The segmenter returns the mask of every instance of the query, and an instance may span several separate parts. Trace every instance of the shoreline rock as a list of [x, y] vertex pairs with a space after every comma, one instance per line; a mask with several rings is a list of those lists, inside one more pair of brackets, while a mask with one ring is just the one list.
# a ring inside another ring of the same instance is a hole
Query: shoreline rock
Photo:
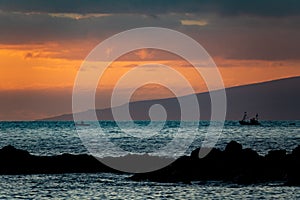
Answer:
[[17, 149], [14, 147], [9, 145], [0, 149], [0, 175], [6, 174], [10, 175], [19, 174], [44, 174], [77, 173], [82, 173], [111, 172], [118, 172], [110, 168], [100, 162], [92, 156], [85, 154], [79, 155], [65, 154], [53, 156], [37, 156], [29, 154], [29, 152], [22, 150]]
[[[284, 150], [275, 150], [269, 151], [267, 155], [261, 156], [255, 151], [249, 148], [243, 149], [241, 144], [231, 140], [223, 151], [213, 148], [207, 156], [201, 159], [198, 156], [199, 148], [194, 150], [190, 156], [183, 156], [164, 168], [151, 172], [133, 174], [130, 179], [136, 181], [173, 182], [189, 183], [192, 181], [217, 181], [230, 182], [240, 184], [254, 184], [270, 182], [281, 182], [289, 186], [300, 186], [300, 145], [289, 154]], [[17, 149], [12, 146], [7, 146], [0, 149], [0, 175], [33, 174], [50, 174], [73, 173], [98, 173], [102, 172], [115, 173], [124, 173], [106, 166], [91, 155], [83, 154], [79, 155], [65, 154], [53, 156], [35, 156], [24, 150]], [[148, 155], [130, 155], [125, 157], [115, 158], [103, 158], [106, 159], [115, 159], [116, 162], [130, 160], [146, 159], [152, 162], [160, 162], [165, 158], [157, 157], [152, 157]]]
[[184, 156], [165, 168], [152, 172], [132, 175], [131, 179], [137, 181], [145, 181], [143, 180], [158, 182], [178, 182], [189, 183], [192, 181], [219, 181], [230, 182], [240, 184], [254, 184], [272, 182], [282, 182], [290, 186], [300, 186], [300, 145], [290, 154], [286, 154], [286, 150], [272, 150], [266, 156], [261, 156], [255, 151], [248, 148], [243, 150], [242, 145], [232, 140], [226, 147], [224, 151], [214, 148], [212, 150], [207, 156], [201, 159], [198, 156], [199, 148], [193, 151], [190, 156]]

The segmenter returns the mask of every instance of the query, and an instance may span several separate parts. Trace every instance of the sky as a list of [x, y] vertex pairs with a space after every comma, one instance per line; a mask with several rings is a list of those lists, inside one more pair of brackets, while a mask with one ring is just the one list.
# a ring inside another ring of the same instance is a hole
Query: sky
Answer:
[[[113, 35], [129, 29], [143, 27], [160, 27], [167, 28], [182, 32], [200, 43], [214, 60], [222, 76], [225, 87], [237, 86], [283, 78], [300, 76], [300, 56], [299, 52], [300, 40], [300, 0], [254, 0], [250, 1], [230, 0], [187, 0], [183, 1], [175, 0], [154, 1], [146, 0], [54, 0], [50, 1], [30, 0], [25, 1], [11, 0], [0, 0], [0, 120], [33, 120], [72, 112], [72, 90], [77, 73], [83, 61], [92, 49], [99, 43]], [[207, 90], [205, 84], [201, 78], [196, 76], [191, 65], [172, 53], [149, 49], [141, 49], [122, 56], [111, 65], [99, 83], [96, 97], [97, 101], [96, 106], [100, 108], [109, 107], [111, 92], [119, 78], [135, 66], [154, 62], [171, 66], [183, 74], [191, 84], [196, 92], [202, 92]], [[139, 89], [133, 96], [131, 100], [137, 100], [170, 97], [172, 93], [167, 89], [158, 85], [151, 84]], [[176, 85], [176, 80], [171, 78], [169, 82]]]

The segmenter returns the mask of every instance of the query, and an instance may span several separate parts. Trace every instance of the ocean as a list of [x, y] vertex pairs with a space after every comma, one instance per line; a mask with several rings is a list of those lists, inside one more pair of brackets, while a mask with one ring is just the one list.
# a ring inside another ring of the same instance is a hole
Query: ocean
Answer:
[[[0, 176], [0, 199], [47, 199], [51, 198], [60, 199], [168, 199], [175, 199], [251, 199], [255, 198], [266, 199], [282, 198], [296, 199], [300, 198], [300, 192], [299, 187], [285, 187], [278, 183], [270, 183], [245, 186], [220, 182], [194, 182], [190, 184], [174, 183], [170, 184], [150, 182], [136, 182], [129, 179], [130, 174], [94, 173], [96, 174], [72, 174], [4, 175]], [[89, 153], [80, 138], [75, 128], [74, 122], [62, 122], [58, 121], [48, 122], [33, 121], [35, 122], [0, 122], [0, 148], [10, 144], [19, 149], [26, 150], [35, 155], [56, 155], [64, 153], [80, 154]], [[236, 121], [226, 121], [221, 135], [216, 145], [217, 148], [224, 149], [229, 142], [234, 140], [242, 144], [244, 148], [251, 148], [257, 151], [260, 155], [264, 155], [271, 150], [285, 149], [289, 152], [300, 144], [300, 121], [262, 121], [260, 126], [242, 126]], [[115, 144], [125, 150], [139, 154], [155, 152], [155, 149], [162, 147], [172, 140], [172, 135], [178, 131], [179, 122], [175, 121], [166, 122], [162, 129], [151, 137], [140, 139], [124, 133], [114, 122], [99, 122], [106, 135]], [[194, 140], [185, 152], [186, 156], [194, 149], [200, 146], [204, 139], [209, 123], [208, 121], [201, 121]], [[148, 121], [140, 121], [136, 123], [140, 126], [139, 132], [146, 134], [156, 130], [147, 128]], [[180, 134], [186, 138], [193, 129], [185, 128]], [[138, 130], [128, 126], [126, 132], [134, 132]], [[92, 127], [85, 128], [92, 133], [97, 130]], [[103, 156], [107, 154], [103, 151]]]

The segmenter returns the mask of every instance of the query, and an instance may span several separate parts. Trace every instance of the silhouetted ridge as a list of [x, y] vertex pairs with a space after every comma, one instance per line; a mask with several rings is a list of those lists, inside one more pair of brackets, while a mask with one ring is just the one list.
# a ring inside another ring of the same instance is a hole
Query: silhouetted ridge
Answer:
[[[239, 120], [241, 113], [247, 110], [251, 112], [260, 112], [260, 118], [266, 120], [299, 120], [300, 112], [300, 93], [298, 92], [300, 88], [300, 77], [294, 77], [260, 83], [226, 88], [227, 106], [226, 119], [231, 120]], [[158, 99], [138, 101], [129, 103], [130, 111], [129, 109], [130, 114], [134, 120], [150, 120], [149, 115], [149, 108], [153, 105], [158, 104], [163, 106], [166, 111], [168, 120], [182, 120], [181, 110], [177, 98], [168, 98], [166, 99]], [[211, 120], [211, 101], [209, 92], [205, 92], [196, 94], [201, 112], [201, 120]], [[96, 112], [99, 120], [114, 120], [111, 107], [104, 109], [97, 109]], [[54, 121], [73, 121], [73, 114], [63, 114], [65, 115], [56, 116], [39, 120]], [[95, 120], [90, 116], [94, 116], [94, 111], [89, 110], [79, 113], [75, 113], [84, 121]], [[179, 97], [182, 101], [190, 102], [191, 95]], [[120, 106], [113, 109], [126, 109], [127, 105]], [[188, 116], [186, 120], [199, 120]], [[210, 92], [218, 96], [218, 90]], [[133, 120], [125, 118], [122, 120]]]

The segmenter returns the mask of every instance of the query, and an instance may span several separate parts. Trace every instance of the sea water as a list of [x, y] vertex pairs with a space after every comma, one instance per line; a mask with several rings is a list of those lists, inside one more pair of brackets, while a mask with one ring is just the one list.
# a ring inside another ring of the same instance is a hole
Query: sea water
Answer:
[[[240, 198], [244, 199], [263, 198], [284, 198], [295, 199], [300, 198], [300, 187], [284, 187], [277, 183], [257, 185], [243, 186], [218, 182], [194, 182], [190, 184], [165, 184], [149, 182], [135, 182], [128, 179], [129, 175], [125, 175], [105, 173], [97, 173], [95, 174], [23, 175], [0, 175], [0, 199], [10, 198], [31, 199], [47, 199], [51, 198], [62, 199], [78, 198], [85, 199], [89, 198], [108, 199], [138, 199], [155, 198], [190, 199], [201, 199], [205, 198], [224, 199], [233, 199]], [[17, 148], [26, 150], [35, 155], [56, 155], [64, 153], [80, 154], [89, 153], [80, 138], [73, 122], [0, 122], [0, 148], [10, 144]], [[216, 145], [217, 148], [224, 149], [227, 143], [234, 140], [242, 144], [244, 148], [251, 148], [263, 155], [273, 149], [285, 149], [289, 152], [300, 144], [300, 121], [263, 121], [261, 126], [242, 126], [236, 121], [226, 121], [225, 125]], [[99, 122], [105, 131], [106, 136], [115, 144], [129, 152], [138, 153], [154, 152], [156, 148], [160, 148], [172, 140], [173, 135], [179, 131], [180, 123], [175, 121], [168, 121], [163, 128], [151, 137], [140, 139], [124, 133], [137, 131], [129, 126], [125, 131], [120, 129], [114, 122]], [[200, 122], [193, 142], [185, 152], [187, 155], [194, 149], [201, 146], [210, 123], [206, 121]], [[139, 131], [151, 132], [147, 126], [148, 122], [141, 121], [137, 122], [140, 127]], [[189, 136], [194, 129], [185, 128], [181, 131], [182, 137]], [[85, 127], [92, 133], [98, 130], [92, 127]]]

